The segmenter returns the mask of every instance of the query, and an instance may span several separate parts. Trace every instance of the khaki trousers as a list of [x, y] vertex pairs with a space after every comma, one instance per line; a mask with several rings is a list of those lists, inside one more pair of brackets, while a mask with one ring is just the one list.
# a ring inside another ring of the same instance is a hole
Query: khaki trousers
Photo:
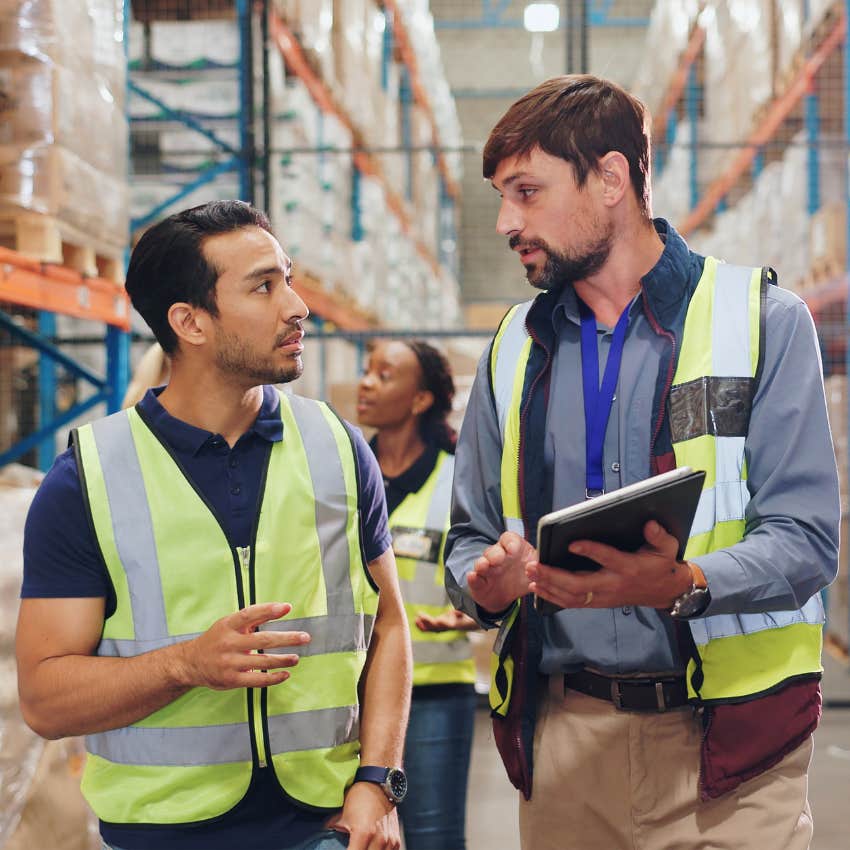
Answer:
[[526, 802], [520, 794], [519, 819], [522, 850], [787, 850], [806, 850], [811, 843], [812, 821], [807, 798], [807, 772], [813, 747], [811, 738], [772, 769], [721, 798], [707, 803], [699, 802], [698, 781], [701, 723], [689, 708], [649, 714], [617, 711], [612, 704], [569, 690], [565, 696], [561, 677], [551, 677], [548, 691], [542, 694], [534, 747], [534, 776], [532, 800]]

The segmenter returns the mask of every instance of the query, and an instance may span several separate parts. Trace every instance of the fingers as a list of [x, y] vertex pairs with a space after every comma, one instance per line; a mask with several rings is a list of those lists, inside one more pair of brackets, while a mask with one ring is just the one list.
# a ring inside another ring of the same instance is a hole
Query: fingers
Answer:
[[675, 557], [678, 552], [678, 542], [674, 536], [670, 534], [657, 521], [649, 521], [644, 527], [644, 537], [648, 545], [653, 549], [666, 556]]
[[267, 602], [247, 606], [226, 618], [228, 625], [239, 631], [250, 631], [263, 623], [281, 618], [290, 612], [292, 607], [290, 603], [272, 602]]

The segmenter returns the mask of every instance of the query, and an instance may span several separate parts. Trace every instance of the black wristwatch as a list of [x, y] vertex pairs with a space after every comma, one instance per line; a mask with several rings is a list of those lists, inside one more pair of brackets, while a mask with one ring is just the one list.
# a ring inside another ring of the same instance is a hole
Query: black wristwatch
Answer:
[[407, 794], [408, 786], [406, 774], [401, 768], [370, 766], [361, 766], [356, 770], [353, 782], [363, 781], [375, 783], [380, 786], [390, 801], [395, 804], [401, 803]]

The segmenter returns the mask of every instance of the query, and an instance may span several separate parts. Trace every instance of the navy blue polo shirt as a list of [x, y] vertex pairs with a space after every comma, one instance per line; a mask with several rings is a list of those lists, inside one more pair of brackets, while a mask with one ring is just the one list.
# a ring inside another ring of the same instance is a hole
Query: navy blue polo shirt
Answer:
[[[252, 426], [231, 449], [222, 437], [173, 418], [157, 400], [161, 389], [149, 391], [139, 404], [153, 428], [174, 453], [193, 483], [214, 509], [232, 547], [249, 546], [268, 444], [283, 439], [278, 393], [266, 385], [260, 411]], [[72, 449], [58, 456], [34, 497], [25, 526], [22, 598], [106, 597], [106, 616], [115, 610], [115, 596], [86, 515], [80, 481]], [[234, 809], [207, 825], [180, 827], [124, 827], [101, 824], [101, 834], [108, 844], [127, 850], [222, 850], [278, 850], [283, 845], [295, 845], [321, 829], [328, 815], [306, 811], [284, 797], [271, 768], [257, 768], [246, 796]], [[362, 538], [367, 561], [373, 561], [391, 547], [382, 477], [376, 459], [359, 431], [348, 425], [355, 446], [359, 475]]]

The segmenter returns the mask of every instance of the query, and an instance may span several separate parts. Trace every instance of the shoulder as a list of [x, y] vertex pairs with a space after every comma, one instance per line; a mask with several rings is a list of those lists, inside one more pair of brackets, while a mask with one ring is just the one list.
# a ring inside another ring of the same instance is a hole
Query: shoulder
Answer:
[[361, 491], [365, 487], [367, 481], [376, 480], [383, 480], [375, 454], [369, 446], [362, 432], [358, 427], [343, 419], [343, 423], [350, 436], [361, 481]]

